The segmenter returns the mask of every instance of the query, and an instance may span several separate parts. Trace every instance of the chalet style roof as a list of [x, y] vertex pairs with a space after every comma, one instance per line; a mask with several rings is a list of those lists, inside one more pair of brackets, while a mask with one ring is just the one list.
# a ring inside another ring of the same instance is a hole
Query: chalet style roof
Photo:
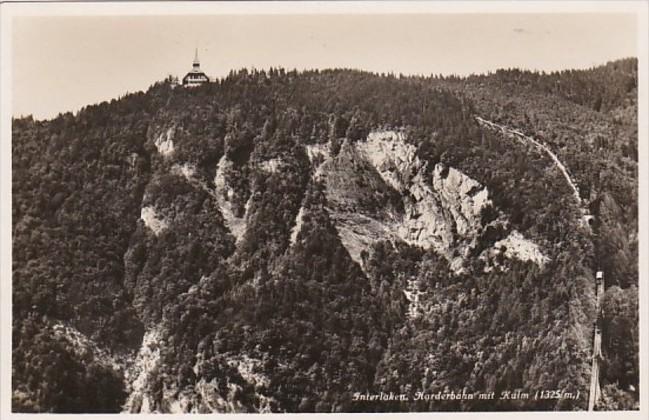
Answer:
[[209, 82], [209, 78], [200, 68], [200, 62], [198, 56], [198, 51], [196, 48], [195, 52], [195, 56], [193, 62], [192, 69], [183, 77], [182, 82], [184, 86], [197, 86]]

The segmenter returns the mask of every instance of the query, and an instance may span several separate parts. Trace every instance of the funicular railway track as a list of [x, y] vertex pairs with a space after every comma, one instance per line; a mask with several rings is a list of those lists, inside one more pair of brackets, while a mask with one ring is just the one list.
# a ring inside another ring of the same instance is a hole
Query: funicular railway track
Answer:
[[591, 378], [589, 392], [588, 411], [593, 411], [597, 402], [601, 396], [601, 392], [599, 380], [599, 362], [602, 356], [601, 347], [602, 338], [600, 325], [601, 321], [600, 315], [601, 311], [601, 302], [604, 291], [604, 285], [603, 272], [599, 270], [596, 275], [596, 312], [597, 316], [593, 336], [593, 346], [591, 372]]
[[[572, 188], [573, 195], [581, 209], [584, 220], [588, 226], [593, 220], [593, 216], [588, 211], [581, 199], [578, 188], [571, 178], [567, 168], [550, 148], [541, 142], [525, 134], [518, 130], [475, 116], [476, 121], [482, 126], [502, 134], [507, 138], [513, 139], [524, 144], [530, 144], [547, 155], [551, 159], [562, 174], [568, 184]], [[601, 303], [604, 292], [604, 283], [603, 272], [598, 269], [596, 273], [595, 295], [596, 317], [593, 330], [593, 342], [591, 355], [592, 359], [588, 402], [588, 411], [593, 411], [601, 396], [600, 379], [600, 368], [599, 363], [602, 357], [601, 346], [602, 341], [601, 324]]]

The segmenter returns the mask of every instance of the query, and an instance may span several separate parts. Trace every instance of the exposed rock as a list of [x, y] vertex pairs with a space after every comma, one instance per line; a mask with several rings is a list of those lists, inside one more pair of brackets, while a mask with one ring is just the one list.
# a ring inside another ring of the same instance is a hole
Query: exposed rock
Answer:
[[[161, 331], [153, 329], [147, 332], [144, 337], [141, 348], [132, 366], [127, 370], [126, 379], [129, 395], [123, 409], [123, 413], [236, 413], [249, 411], [250, 407], [244, 407], [237, 395], [242, 389], [241, 385], [230, 382], [227, 376], [221, 379], [213, 378], [208, 381], [203, 377], [194, 384], [180, 390], [172, 383], [164, 382], [161, 396], [153, 395], [151, 391], [152, 381], [160, 379], [155, 376], [159, 374], [161, 359], [161, 347], [163, 343]], [[245, 355], [238, 355], [227, 358], [227, 364], [236, 369], [243, 379], [255, 388], [266, 387], [271, 383], [268, 378], [260, 372], [262, 361]], [[259, 412], [268, 412], [272, 399], [258, 392], [258, 405], [253, 408]], [[199, 377], [203, 376], [202, 367], [202, 354], [198, 353], [194, 371]], [[221, 393], [220, 381], [225, 381], [226, 394]]]
[[380, 220], [358, 213], [342, 213], [335, 211], [331, 211], [331, 216], [335, 223], [336, 228], [340, 237], [342, 245], [346, 248], [351, 258], [360, 265], [363, 266], [361, 255], [362, 251], [368, 251], [374, 243], [384, 240], [396, 241], [397, 237], [394, 227]]
[[416, 172], [422, 165], [416, 155], [416, 148], [409, 144], [405, 143], [405, 136], [402, 132], [382, 130], [384, 131], [374, 131], [369, 133], [366, 141], [358, 143], [357, 148], [362, 151], [367, 159], [377, 170], [383, 179], [396, 190], [401, 192], [407, 185], [410, 177], [414, 175], [413, 170]]
[[[370, 132], [367, 139], [354, 145], [347, 142], [343, 143], [339, 155], [334, 159], [328, 158], [321, 167], [326, 181], [330, 215], [334, 221], [342, 242], [353, 259], [360, 264], [362, 251], [370, 249], [373, 244], [381, 240], [400, 241], [426, 249], [433, 249], [448, 260], [452, 271], [459, 273], [465, 271], [465, 259], [476, 245], [482, 230], [482, 211], [492, 205], [487, 188], [456, 169], [437, 163], [429, 174], [426, 163], [420, 160], [413, 145], [407, 143], [404, 133], [397, 131], [384, 130]], [[507, 258], [526, 258], [534, 254], [533, 261], [541, 264], [544, 258], [538, 249], [534, 252], [527, 241], [520, 234], [512, 239], [518, 247], [506, 254]], [[394, 192], [401, 202], [402, 207], [394, 204]], [[308, 155], [315, 155], [317, 149], [313, 148]]]
[[223, 216], [226, 225], [235, 238], [238, 244], [242, 240], [247, 226], [246, 219], [252, 196], [249, 199], [245, 206], [246, 211], [243, 217], [237, 217], [233, 210], [233, 205], [231, 201], [234, 196], [234, 190], [228, 185], [225, 177], [225, 173], [228, 167], [233, 163], [224, 155], [219, 161], [216, 168], [216, 172], [214, 180], [215, 188], [215, 198]]
[[[405, 202], [405, 215], [400, 235], [408, 242], [427, 248], [433, 246], [439, 250], [451, 247], [453, 239], [453, 230], [461, 237], [474, 237], [480, 229], [480, 216], [483, 208], [492, 204], [488, 197], [487, 189], [477, 182], [454, 168], [447, 168], [440, 164], [435, 165], [430, 183], [426, 178], [426, 165], [416, 155], [416, 148], [412, 145], [405, 143], [405, 136], [402, 132], [388, 131], [378, 131], [369, 133], [367, 140], [359, 145], [385, 181], [407, 196]], [[452, 216], [452, 220], [446, 220], [448, 213]]]
[[317, 159], [321, 159], [324, 161], [330, 157], [329, 146], [328, 144], [314, 144], [310, 145], [305, 146], [308, 158], [312, 164]]
[[160, 134], [154, 143], [159, 153], [165, 156], [170, 156], [174, 152], [174, 148], [173, 135], [176, 128], [172, 127], [166, 130], [167, 131]]
[[270, 380], [264, 374], [260, 373], [262, 361], [257, 358], [251, 357], [245, 354], [243, 354], [230, 358], [228, 361], [228, 365], [237, 369], [242, 378], [252, 385], [265, 387], [270, 385]]
[[241, 388], [235, 384], [228, 383], [228, 393], [224, 397], [219, 391], [219, 384], [217, 379], [215, 378], [208, 382], [204, 379], [200, 379], [196, 385], [195, 390], [200, 397], [200, 406], [196, 408], [196, 412], [217, 413], [235, 413], [241, 411], [242, 405], [233, 403], [234, 399], [234, 394]]
[[302, 226], [304, 213], [304, 208], [305, 207], [301, 206], [296, 217], [294, 226], [291, 230], [290, 239], [290, 244], [292, 245], [296, 243], [298, 233], [300, 232]]
[[306, 150], [308, 157], [310, 161], [314, 167], [314, 177], [317, 181], [317, 179], [321, 179], [322, 175], [322, 168], [324, 163], [330, 159], [330, 153], [328, 144], [316, 144], [314, 145], [307, 145]]
[[433, 188], [441, 197], [442, 204], [448, 203], [447, 209], [450, 210], [456, 223], [457, 233], [461, 236], [474, 236], [481, 227], [481, 212], [483, 208], [492, 205], [491, 201], [488, 197], [488, 190], [476, 181], [463, 174], [454, 168], [448, 168], [448, 173], [445, 177], [443, 174], [446, 169], [443, 165], [437, 164], [434, 169], [432, 180]]
[[53, 335], [58, 338], [61, 338], [69, 342], [76, 355], [80, 359], [85, 359], [90, 358], [96, 363], [110, 368], [118, 372], [123, 371], [125, 366], [125, 357], [116, 357], [98, 346], [98, 344], [76, 329], [69, 325], [59, 322], [52, 327]]
[[412, 279], [407, 280], [407, 285], [403, 292], [409, 302], [407, 314], [410, 319], [414, 319], [422, 314], [422, 310], [420, 298], [427, 293], [421, 291], [418, 286], [416, 281]]
[[504, 255], [508, 258], [515, 258], [524, 261], [531, 261], [542, 267], [550, 260], [542, 253], [538, 245], [524, 238], [518, 231], [514, 230], [504, 239], [496, 242], [493, 247], [496, 250], [504, 250]]
[[[380, 240], [400, 240], [425, 249], [432, 248], [448, 258], [456, 272], [462, 271], [462, 261], [453, 256], [453, 252], [459, 247], [462, 255], [466, 254], [481, 229], [480, 215], [483, 208], [491, 204], [486, 190], [476, 181], [462, 174], [453, 168], [445, 168], [439, 164], [433, 169], [432, 178], [427, 177], [426, 164], [416, 156], [416, 147], [405, 142], [405, 134], [395, 131], [376, 131], [369, 134], [366, 141], [356, 144], [357, 154], [346, 149], [354, 146], [344, 144], [337, 159], [339, 165], [325, 165], [329, 197], [333, 203], [332, 217], [336, 222], [343, 243], [355, 260], [359, 261], [360, 252]], [[403, 208], [388, 205], [375, 215], [365, 210], [360, 201], [370, 201], [359, 192], [355, 185], [349, 185], [358, 175], [352, 172], [365, 171], [366, 175], [361, 177], [362, 189], [378, 192], [377, 200], [382, 199], [384, 204], [389, 194], [386, 189], [398, 192]], [[370, 174], [374, 170], [385, 184], [381, 185]], [[340, 162], [344, 158], [353, 162]], [[362, 161], [370, 163], [366, 168]], [[331, 176], [339, 179], [331, 182]]]
[[325, 182], [329, 214], [339, 234], [342, 243], [356, 262], [361, 263], [361, 251], [370, 249], [375, 242], [383, 240], [397, 240], [397, 233], [394, 226], [394, 216], [398, 210], [391, 207], [390, 202], [399, 201], [399, 193], [385, 183], [367, 160], [352, 144], [345, 142], [337, 156], [326, 161], [321, 166], [322, 178]]
[[161, 217], [157, 214], [155, 208], [151, 206], [146, 206], [141, 209], [141, 215], [140, 217], [148, 228], [151, 229], [156, 236], [161, 232], [168, 227], [167, 222]]
[[176, 397], [169, 395], [170, 390], [166, 389], [163, 395], [163, 401], [170, 401], [168, 404], [168, 409], [167, 411], [171, 414], [184, 414], [186, 413], [197, 412], [193, 409], [195, 396], [191, 393], [186, 391], [180, 392], [180, 394]]
[[[196, 363], [193, 368], [195, 374], [199, 379], [193, 384], [181, 390], [177, 389], [173, 382], [165, 385], [157, 406], [152, 412], [177, 413], [226, 413], [257, 412], [262, 413], [271, 411], [271, 404], [275, 403], [274, 399], [264, 394], [264, 390], [271, 384], [268, 377], [262, 373], [263, 360], [245, 354], [231, 355], [222, 355], [216, 362], [212, 360], [205, 362], [203, 353], [199, 352], [196, 355]], [[246, 383], [254, 388], [255, 402], [253, 406], [244, 405], [238, 395], [243, 389], [242, 384], [231, 382], [227, 375], [206, 379], [204, 368], [213, 369], [212, 363], [223, 363], [236, 371]], [[137, 397], [144, 402], [144, 408], [152, 408], [146, 401], [150, 397], [143, 395]], [[226, 392], [221, 391], [225, 388]]]
[[271, 173], [277, 173], [284, 163], [281, 159], [273, 158], [275, 159], [271, 159], [261, 162], [259, 165], [260, 168], [265, 171]]
[[155, 411], [155, 398], [149, 394], [147, 390], [151, 375], [158, 367], [160, 363], [160, 352], [161, 332], [155, 328], [146, 332], [143, 338], [142, 344], [134, 363], [126, 372], [125, 376], [125, 380], [128, 386], [129, 395], [123, 408], [123, 412], [128, 413], [150, 413]]
[[185, 177], [188, 181], [193, 182], [195, 181], [196, 171], [196, 167], [189, 163], [183, 163], [182, 165], [178, 164], [174, 164], [171, 169], [172, 173]]

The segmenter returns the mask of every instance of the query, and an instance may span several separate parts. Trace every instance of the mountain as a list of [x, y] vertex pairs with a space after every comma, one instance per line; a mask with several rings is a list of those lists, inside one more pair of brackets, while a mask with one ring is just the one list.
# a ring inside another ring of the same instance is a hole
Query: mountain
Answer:
[[[281, 412], [583, 410], [587, 405], [596, 324], [602, 331], [599, 409], [638, 409], [637, 60], [626, 59], [588, 70], [545, 74], [510, 70], [472, 77], [400, 77], [347, 70], [305, 71], [237, 71], [216, 82], [187, 90], [164, 80], [147, 90], [44, 121], [14, 118], [12, 130], [13, 200], [13, 410], [20, 412], [193, 412]], [[605, 273], [605, 296], [597, 296], [595, 272]], [[554, 396], [538, 398], [538, 391], [558, 391]]]

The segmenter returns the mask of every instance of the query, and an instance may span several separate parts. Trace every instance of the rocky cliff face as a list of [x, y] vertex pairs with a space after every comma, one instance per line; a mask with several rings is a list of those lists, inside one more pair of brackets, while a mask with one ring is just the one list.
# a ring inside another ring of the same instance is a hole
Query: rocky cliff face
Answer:
[[[246, 214], [237, 216], [233, 203], [234, 191], [227, 181], [225, 174], [232, 165], [232, 162], [224, 155], [219, 161], [216, 170], [214, 181], [215, 188], [214, 193], [222, 215], [229, 230], [239, 243], [242, 239], [246, 228]], [[247, 214], [250, 201], [247, 202], [245, 209]]]
[[152, 381], [151, 377], [159, 367], [161, 346], [163, 345], [163, 335], [159, 329], [153, 329], [145, 333], [143, 338], [141, 347], [134, 361], [126, 373], [125, 378], [129, 395], [124, 406], [124, 412], [129, 413], [151, 413], [155, 408], [155, 398], [150, 391]]
[[[355, 143], [345, 142], [336, 157], [326, 157], [318, 175], [325, 180], [332, 217], [340, 234], [341, 240], [354, 260], [361, 263], [361, 253], [370, 251], [373, 244], [382, 240], [401, 241], [426, 249], [433, 249], [448, 260], [453, 271], [459, 273], [465, 270], [466, 261], [487, 226], [483, 219], [483, 212], [493, 206], [487, 188], [458, 170], [439, 163], [429, 170], [428, 165], [418, 157], [416, 147], [408, 143], [403, 132], [382, 130], [370, 132], [365, 140]], [[506, 253], [506, 257], [533, 261], [541, 265], [546, 260], [539, 248], [518, 233], [506, 243], [517, 244]], [[495, 223], [504, 230], [506, 218], [502, 217]]]

